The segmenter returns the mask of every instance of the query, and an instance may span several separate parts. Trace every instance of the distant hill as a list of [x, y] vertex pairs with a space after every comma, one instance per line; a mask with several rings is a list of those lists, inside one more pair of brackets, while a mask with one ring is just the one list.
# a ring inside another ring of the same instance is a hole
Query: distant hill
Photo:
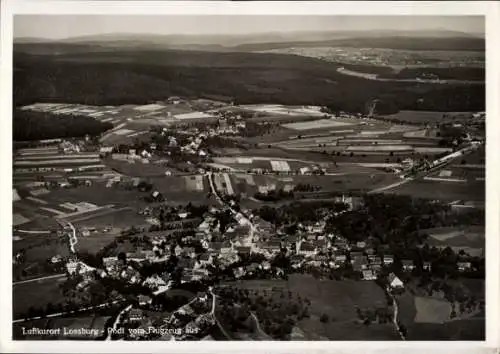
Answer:
[[387, 31], [343, 31], [268, 33], [241, 35], [166, 35], [144, 34], [123, 34], [117, 33], [85, 36], [56, 40], [50, 40], [38, 38], [18, 38], [14, 40], [16, 50], [26, 51], [30, 49], [26, 44], [37, 44], [50, 45], [52, 49], [62, 45], [72, 45], [75, 47], [63, 47], [77, 49], [76, 45], [91, 48], [132, 48], [155, 49], [174, 49], [224, 52], [225, 51], [257, 51], [302, 46], [335, 46], [374, 47], [398, 49], [437, 50], [485, 50], [485, 38], [461, 32], [440, 30], [426, 31]]

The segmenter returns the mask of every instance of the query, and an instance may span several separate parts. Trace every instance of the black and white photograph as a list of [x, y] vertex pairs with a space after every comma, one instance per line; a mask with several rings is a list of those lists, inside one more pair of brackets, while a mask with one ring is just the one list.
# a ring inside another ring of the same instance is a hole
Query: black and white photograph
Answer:
[[11, 326], [13, 342], [34, 341], [358, 341], [486, 341], [486, 218], [486, 118], [486, 19], [485, 15], [229, 14], [74, 14], [15, 14], [12, 18], [12, 108], [2, 120], [11, 119], [11, 142], [12, 190], [12, 227], [3, 247], [11, 247], [11, 287]]

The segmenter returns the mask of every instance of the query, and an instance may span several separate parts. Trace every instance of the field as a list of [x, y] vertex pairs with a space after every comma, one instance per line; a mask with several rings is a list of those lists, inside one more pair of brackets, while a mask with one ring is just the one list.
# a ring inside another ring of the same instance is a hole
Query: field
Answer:
[[13, 318], [15, 319], [19, 318], [22, 314], [26, 313], [31, 306], [36, 307], [44, 307], [50, 303], [55, 304], [64, 303], [65, 299], [58, 285], [66, 280], [63, 276], [62, 278], [42, 280], [37, 282], [33, 282], [16, 285], [13, 286]]
[[[407, 340], [483, 340], [485, 335], [485, 325], [484, 314], [480, 313], [466, 319], [456, 319], [450, 320], [451, 305], [443, 300], [424, 296], [414, 296], [406, 292], [402, 295], [398, 296], [399, 312], [399, 319], [407, 329]], [[450, 280], [446, 281], [451, 285], [454, 284], [460, 287], [466, 286], [467, 292], [472, 293], [478, 299], [484, 298], [484, 281], [479, 281], [475, 279], [459, 279], [454, 283]]]
[[[370, 190], [388, 184], [392, 183], [397, 180], [394, 175], [378, 171], [373, 169], [360, 167], [356, 172], [357, 166], [343, 170], [342, 168], [338, 169], [336, 174], [325, 176], [303, 176], [299, 175], [295, 176], [255, 175], [248, 175], [236, 174], [231, 176], [232, 186], [236, 193], [245, 193], [248, 197], [252, 197], [259, 189], [259, 187], [273, 187], [277, 189], [292, 188], [298, 184], [310, 184], [314, 186], [320, 187], [319, 192], [342, 192], [366, 190]], [[296, 197], [313, 199], [320, 198], [313, 193], [308, 197], [309, 193], [295, 193]]]
[[485, 340], [485, 322], [484, 318], [469, 318], [471, 319], [453, 321], [441, 324], [416, 323], [409, 328], [408, 336], [407, 339], [412, 340], [437, 341], [443, 340], [480, 341]]
[[13, 216], [13, 225], [16, 226], [24, 224], [30, 221], [31, 220], [18, 213], [14, 213]]
[[482, 256], [486, 245], [485, 240], [485, 231], [484, 226], [470, 226], [466, 227], [457, 227], [441, 228], [425, 230], [421, 230], [430, 236], [428, 240], [429, 245], [442, 248], [447, 247], [451, 247], [455, 252], [459, 252], [461, 250], [472, 256]]
[[449, 241], [453, 242], [454, 238], [464, 237], [468, 240], [472, 242], [477, 239], [484, 239], [485, 231], [484, 227], [480, 226], [467, 226], [463, 227], [447, 227], [430, 229], [422, 230], [420, 231], [427, 233], [431, 237], [438, 241], [445, 242]]
[[[89, 235], [88, 237], [79, 237], [78, 242], [75, 246], [76, 251], [79, 252], [85, 251], [91, 254], [95, 254], [101, 250], [105, 246], [111, 243], [115, 239], [116, 235], [112, 235], [99, 233]], [[136, 225], [139, 226], [141, 225]]]
[[480, 182], [461, 183], [449, 182], [441, 182], [425, 180], [417, 180], [392, 189], [391, 192], [393, 193], [405, 195], [418, 196], [422, 198], [435, 199], [452, 202], [458, 200], [484, 202], [486, 197], [485, 192], [485, 185], [484, 181]]
[[185, 182], [186, 188], [188, 191], [201, 192], [205, 191], [204, 178], [204, 177], [200, 175], [196, 175], [194, 176], [187, 176], [183, 177]]
[[125, 228], [131, 225], [140, 226], [148, 225], [143, 216], [139, 215], [135, 209], [127, 208], [118, 210], [112, 210], [108, 213], [103, 214], [89, 215], [89, 217], [83, 217], [79, 219], [72, 221], [73, 224], [78, 227], [92, 227], [101, 228], [113, 226], [114, 228], [121, 229]]
[[440, 180], [445, 182], [448, 181], [452, 182], [457, 181], [467, 182], [484, 181], [485, 179], [485, 168], [467, 165], [452, 165], [444, 169], [431, 174], [429, 179], [433, 179]]
[[447, 112], [425, 111], [410, 111], [402, 110], [395, 114], [389, 115], [384, 115], [384, 119], [392, 119], [405, 122], [412, 124], [427, 124], [442, 123], [447, 121], [458, 120], [466, 120], [472, 117], [472, 112]]
[[313, 117], [320, 117], [325, 114], [320, 111], [320, 107], [317, 106], [315, 107], [293, 106], [289, 105], [282, 105], [260, 104], [255, 104], [251, 105], [247, 105], [239, 106], [245, 110], [251, 111], [270, 116], [295, 116], [302, 117], [306, 116]]
[[95, 204], [101, 206], [112, 204], [116, 206], [131, 206], [145, 204], [139, 199], [146, 194], [144, 194], [136, 190], [128, 190], [117, 187], [113, 187], [107, 188], [104, 184], [98, 183], [94, 183], [91, 187], [87, 187], [53, 190], [50, 194], [43, 198], [44, 199], [56, 205], [64, 203], [78, 203], [83, 201]]
[[[356, 307], [365, 308], [386, 307], [386, 300], [383, 290], [373, 282], [337, 281], [319, 280], [307, 275], [291, 275], [287, 281], [273, 280], [259, 280], [232, 282], [228, 284], [240, 288], [273, 291], [273, 288], [283, 288], [310, 300], [311, 304], [309, 311], [311, 317], [300, 321], [297, 325], [304, 334], [306, 340], [395, 340], [399, 338], [391, 324], [374, 324], [367, 326], [356, 323], [357, 316]], [[323, 314], [327, 314], [331, 320], [327, 323], [320, 322], [319, 317]]]
[[[140, 161], [142, 160], [133, 160], [125, 161], [115, 160], [111, 158], [105, 160], [106, 165], [108, 166], [113, 170], [127, 176], [134, 177], [157, 177], [164, 176], [167, 168], [158, 165], [153, 163], [149, 163], [145, 164]], [[129, 164], [129, 161], [134, 162]]]
[[[364, 308], [386, 307], [386, 300], [383, 290], [373, 282], [329, 281], [321, 281], [308, 276], [291, 276], [287, 286], [291, 291], [299, 293], [303, 297], [311, 299], [311, 306], [310, 310], [311, 318], [302, 321], [299, 326], [305, 333], [314, 333], [332, 340], [368, 340], [395, 339], [394, 329], [391, 324], [381, 325], [371, 325], [368, 331], [365, 326], [354, 323], [357, 317], [355, 307]], [[331, 321], [323, 325], [318, 319], [324, 313], [328, 314]]]
[[186, 204], [190, 201], [194, 203], [197, 202], [201, 202], [210, 204], [212, 201], [207, 199], [207, 194], [210, 189], [209, 187], [207, 178], [197, 175], [191, 176], [173, 176], [155, 177], [147, 179], [154, 185], [154, 190], [158, 191], [164, 196], [167, 203], [171, 203]]
[[[257, 144], [262, 147], [270, 146], [278, 147], [289, 152], [315, 152], [334, 156], [330, 158], [340, 161], [355, 157], [372, 161], [385, 162], [388, 158], [392, 162], [409, 157], [416, 158], [426, 155], [435, 155], [445, 152], [451, 151], [451, 149], [438, 146], [439, 140], [430, 129], [423, 130], [418, 127], [402, 124], [397, 124], [374, 119], [362, 119], [342, 117], [333, 119], [308, 122], [293, 123], [285, 125], [290, 131], [281, 133], [282, 140], [276, 139], [272, 141], [268, 140], [267, 144], [263, 141]], [[326, 128], [318, 128], [317, 124], [322, 122], [348, 124], [350, 125]], [[294, 133], [293, 127], [300, 128], [300, 134]]]
[[336, 127], [341, 127], [350, 126], [352, 123], [339, 121], [332, 119], [322, 119], [311, 122], [299, 122], [287, 124], [282, 125], [286, 128], [301, 131], [316, 129], [322, 129]]

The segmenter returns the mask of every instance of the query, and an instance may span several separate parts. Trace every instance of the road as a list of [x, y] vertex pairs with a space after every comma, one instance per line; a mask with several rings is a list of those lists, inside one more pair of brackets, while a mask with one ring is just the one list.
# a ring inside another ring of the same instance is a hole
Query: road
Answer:
[[60, 220], [57, 218], [55, 218], [56, 222], [63, 228], [63, 231], [66, 231], [66, 226], [69, 226], [71, 230], [71, 234], [68, 234], [68, 242], [71, 252], [76, 256], [76, 252], [74, 247], [76, 244], [78, 240], [76, 234], [76, 230], [75, 228], [70, 222], [66, 221], [65, 224]]
[[122, 319], [122, 316], [132, 308], [132, 305], [130, 304], [119, 313], [116, 318], [111, 328], [112, 328], [112, 330], [108, 332], [105, 339], [106, 341], [110, 341], [111, 339], [112, 333], [116, 331], [118, 326]]
[[481, 145], [472, 146], [474, 145], [470, 145], [458, 151], [448, 155], [443, 158], [450, 158], [443, 163], [437, 166], [433, 167], [426, 171], [418, 173], [416, 176], [405, 178], [400, 181], [394, 183], [389, 185], [378, 188], [367, 193], [369, 194], [378, 193], [390, 190], [418, 179], [422, 179], [432, 173], [453, 163], [457, 159], [467, 154], [472, 152]]
[[215, 316], [216, 300], [216, 295], [214, 294], [212, 289], [209, 289], [209, 292], [212, 296], [212, 307], [211, 312], [210, 312], [213, 317], [216, 324], [222, 333], [228, 340], [232, 340], [233, 338], [228, 334], [224, 328], [220, 323], [218, 320], [216, 314]]
[[389, 288], [387, 288], [386, 291], [388, 295], [392, 298], [393, 302], [393, 311], [394, 309], [393, 316], [393, 323], [395, 327], [396, 330], [400, 336], [402, 340], [406, 340], [406, 338], [404, 334], [403, 334], [399, 325], [398, 318], [399, 311], [398, 304], [395, 298], [391, 292]]
[[261, 336], [263, 340], [273, 340], [273, 338], [271, 337], [261, 329], [259, 321], [256, 315], [252, 312], [250, 312], [250, 314], [252, 317], [256, 325], [256, 333], [260, 335]]
[[64, 277], [66, 277], [66, 274], [55, 274], [57, 275], [53, 275], [37, 278], [31, 279], [15, 282], [14, 281], [13, 286], [23, 284], [34, 282], [43, 281], [49, 279], [54, 279]]
[[242, 213], [235, 210], [229, 204], [225, 203], [219, 195], [215, 186], [213, 179], [213, 173], [208, 171], [207, 175], [212, 194], [215, 196], [220, 205], [227, 206], [234, 218], [238, 217], [241, 221], [240, 223], [248, 225], [250, 227], [250, 231], [247, 237], [243, 241], [244, 246], [251, 246], [253, 242], [254, 236], [256, 229], [255, 225]]

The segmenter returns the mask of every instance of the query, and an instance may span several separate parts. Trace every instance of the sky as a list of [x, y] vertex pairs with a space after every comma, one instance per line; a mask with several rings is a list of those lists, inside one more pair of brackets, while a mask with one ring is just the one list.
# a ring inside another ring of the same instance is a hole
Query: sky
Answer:
[[156, 16], [146, 15], [15, 15], [14, 20], [14, 38], [29, 37], [56, 39], [108, 33], [169, 34], [247, 34], [273, 32], [363, 30], [400, 30], [404, 31], [419, 30], [445, 30], [460, 31], [470, 33], [484, 33], [484, 17], [480, 16], [334, 16], [284, 16], [268, 15], [264, 16], [224, 15], [217, 16], [183, 15], [161, 15]]

